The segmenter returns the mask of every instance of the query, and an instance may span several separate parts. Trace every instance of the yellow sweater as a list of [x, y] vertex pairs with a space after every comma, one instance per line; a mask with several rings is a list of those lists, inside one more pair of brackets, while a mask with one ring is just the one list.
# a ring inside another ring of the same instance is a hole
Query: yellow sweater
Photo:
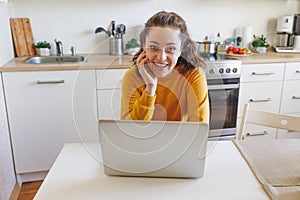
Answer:
[[180, 74], [175, 68], [171, 74], [164, 78], [158, 79], [158, 83], [155, 96], [149, 96], [145, 90], [145, 85], [143, 79], [139, 74], [136, 66], [132, 66], [126, 73], [123, 79], [122, 86], [121, 118], [125, 120], [152, 120], [175, 121], [190, 121], [209, 122], [209, 105], [207, 85], [205, 75], [202, 69], [195, 69], [184, 74]]

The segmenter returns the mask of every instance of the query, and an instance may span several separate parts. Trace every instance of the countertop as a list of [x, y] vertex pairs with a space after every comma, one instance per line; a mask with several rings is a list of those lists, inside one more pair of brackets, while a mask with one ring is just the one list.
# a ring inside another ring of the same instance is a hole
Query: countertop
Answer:
[[113, 177], [105, 175], [103, 170], [103, 166], [100, 161], [101, 157], [100, 147], [98, 143], [67, 143], [60, 153], [36, 195], [35, 200], [71, 199], [75, 200], [87, 199], [91, 200], [95, 199], [126, 200], [141, 199], [145, 200], [162, 199], [166, 200], [197, 199], [216, 200], [223, 199], [264, 200], [268, 198], [261, 186], [258, 182], [244, 159], [231, 141], [209, 141], [207, 155], [204, 177], [200, 179], [180, 179], [158, 178]]
[[[99, 69], [112, 69], [129, 68], [132, 64], [131, 60], [132, 56], [127, 55], [121, 56], [113, 56], [106, 54], [91, 54], [87, 55], [81, 54], [87, 58], [85, 62], [81, 63], [47, 64], [26, 64], [23, 62], [29, 58], [27, 57], [15, 58], [5, 64], [0, 68], [0, 72], [5, 72], [28, 71], [39, 71], [62, 70]], [[251, 56], [237, 57], [231, 57], [228, 59], [237, 59], [242, 61], [242, 64], [256, 64], [273, 63], [296, 62], [300, 62], [300, 54], [294, 53], [277, 53], [272, 51], [264, 54], [259, 54], [255, 53]]]
[[91, 54], [87, 55], [83, 54], [79, 54], [86, 57], [86, 62], [74, 63], [52, 64], [26, 64], [25, 62], [29, 57], [14, 58], [12, 60], [0, 67], [0, 71], [4, 72], [27, 71], [41, 71], [62, 70], [74, 70], [97, 69], [112, 69], [129, 68], [132, 64], [131, 63], [132, 56], [125, 55], [123, 56], [114, 56], [106, 54]]

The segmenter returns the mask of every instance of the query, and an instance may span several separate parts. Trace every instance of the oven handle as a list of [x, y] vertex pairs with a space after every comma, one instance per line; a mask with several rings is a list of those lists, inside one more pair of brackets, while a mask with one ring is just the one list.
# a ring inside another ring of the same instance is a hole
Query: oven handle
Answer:
[[228, 89], [237, 89], [239, 88], [239, 84], [227, 84], [223, 85], [210, 85], [206, 86], [208, 87], [208, 90], [213, 90]]

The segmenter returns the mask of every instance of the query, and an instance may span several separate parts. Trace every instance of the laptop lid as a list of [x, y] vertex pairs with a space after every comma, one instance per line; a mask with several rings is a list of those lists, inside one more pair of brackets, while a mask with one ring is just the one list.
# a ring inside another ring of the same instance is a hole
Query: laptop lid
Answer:
[[206, 151], [208, 135], [208, 123], [202, 122], [186, 122], [164, 121], [149, 121], [127, 120], [100, 120], [99, 127], [101, 149], [105, 173], [109, 175], [126, 176], [160, 177], [189, 178], [199, 178], [203, 176], [204, 172]]

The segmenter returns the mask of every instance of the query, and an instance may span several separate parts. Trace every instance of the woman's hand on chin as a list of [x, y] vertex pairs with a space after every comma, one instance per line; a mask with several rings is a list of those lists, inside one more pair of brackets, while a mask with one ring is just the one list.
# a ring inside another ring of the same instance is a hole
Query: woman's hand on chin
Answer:
[[146, 54], [144, 50], [139, 56], [137, 59], [137, 65], [139, 72], [143, 79], [146, 85], [146, 91], [150, 96], [154, 96], [157, 86], [158, 79], [153, 73], [149, 67], [148, 64], [149, 62], [146, 56]]

